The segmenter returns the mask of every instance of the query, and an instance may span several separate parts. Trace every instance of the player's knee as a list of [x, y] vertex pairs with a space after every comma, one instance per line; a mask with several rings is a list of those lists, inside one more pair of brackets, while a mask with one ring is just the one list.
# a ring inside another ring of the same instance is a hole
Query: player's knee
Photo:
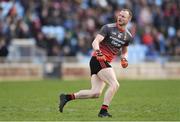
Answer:
[[93, 98], [97, 98], [100, 97], [101, 93], [102, 92], [94, 92], [93, 94]]
[[116, 85], [116, 90], [118, 90], [120, 86], [119, 82], [117, 82]]

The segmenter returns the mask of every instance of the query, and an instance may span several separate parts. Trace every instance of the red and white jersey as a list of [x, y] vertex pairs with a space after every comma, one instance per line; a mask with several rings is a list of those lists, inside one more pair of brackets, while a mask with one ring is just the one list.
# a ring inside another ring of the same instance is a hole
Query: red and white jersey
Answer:
[[[102, 27], [99, 32], [100, 35], [104, 36], [104, 37], [103, 41], [99, 44], [100, 49], [103, 54], [104, 55], [105, 55], [107, 61], [110, 62], [111, 62], [115, 55], [119, 54], [119, 51], [120, 53], [122, 47], [124, 46], [128, 46], [129, 44], [132, 40], [132, 36], [131, 34], [127, 29], [123, 31], [121, 31], [117, 28], [116, 23], [111, 23], [113, 24], [107, 24]], [[95, 56], [95, 53], [93, 53], [93, 56]]]

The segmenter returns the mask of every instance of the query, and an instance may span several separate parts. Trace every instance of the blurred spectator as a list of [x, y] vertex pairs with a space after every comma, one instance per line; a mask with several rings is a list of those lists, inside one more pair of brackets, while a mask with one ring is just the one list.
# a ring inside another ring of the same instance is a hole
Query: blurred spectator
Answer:
[[76, 56], [80, 54], [88, 57], [91, 53], [91, 42], [93, 41], [94, 37], [101, 26], [114, 20], [115, 14], [119, 9], [124, 8], [129, 8], [132, 10], [134, 17], [133, 15], [132, 21], [129, 26], [133, 36], [134, 36], [133, 46], [139, 53], [139, 49], [144, 51], [143, 56], [151, 57], [155, 58], [162, 55], [165, 56], [175, 56], [180, 55], [180, 4], [179, 0], [108, 0], [37, 0], [0, 0], [0, 36], [5, 42], [6, 47], [9, 45], [12, 38], [35, 38], [37, 46], [45, 50], [48, 56]]
[[4, 61], [3, 60], [3, 58], [4, 58], [8, 55], [8, 51], [7, 46], [3, 37], [0, 37], [0, 62]]

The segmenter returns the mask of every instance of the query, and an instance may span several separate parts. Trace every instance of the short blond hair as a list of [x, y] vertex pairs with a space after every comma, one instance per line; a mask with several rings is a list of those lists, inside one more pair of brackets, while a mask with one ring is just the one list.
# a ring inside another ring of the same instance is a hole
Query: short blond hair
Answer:
[[120, 10], [121, 11], [127, 11], [129, 13], [130, 19], [131, 19], [133, 15], [132, 16], [132, 11], [129, 9], [125, 8]]

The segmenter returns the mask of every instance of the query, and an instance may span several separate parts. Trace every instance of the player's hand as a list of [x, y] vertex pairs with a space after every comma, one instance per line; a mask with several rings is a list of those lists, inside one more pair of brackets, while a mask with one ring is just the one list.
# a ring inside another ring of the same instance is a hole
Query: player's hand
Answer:
[[98, 61], [106, 61], [106, 58], [105, 57], [100, 50], [96, 50], [95, 53], [96, 53], [96, 57]]
[[128, 66], [128, 62], [126, 58], [121, 58], [121, 65], [124, 69], [125, 68]]

